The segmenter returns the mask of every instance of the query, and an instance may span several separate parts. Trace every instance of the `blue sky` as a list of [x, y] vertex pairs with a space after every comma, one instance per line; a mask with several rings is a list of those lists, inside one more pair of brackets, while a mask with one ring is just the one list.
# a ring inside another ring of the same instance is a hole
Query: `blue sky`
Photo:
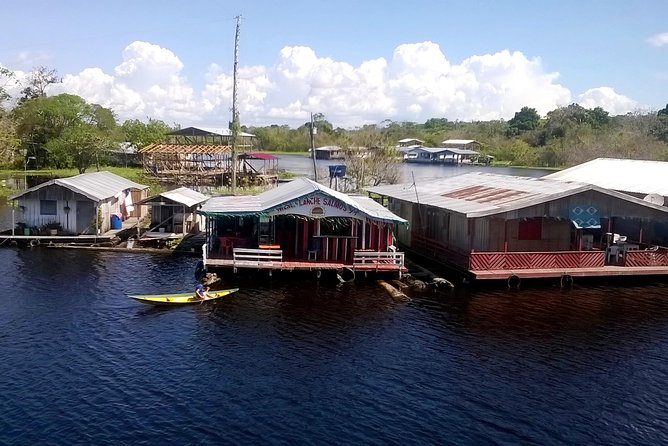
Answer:
[[235, 16], [241, 14], [239, 106], [243, 125], [302, 124], [311, 112], [322, 112], [333, 124], [348, 127], [387, 120], [423, 122], [432, 117], [466, 120], [508, 119], [525, 104], [544, 112], [576, 101], [587, 107], [602, 106], [613, 114], [661, 109], [668, 103], [668, 2], [664, 0], [628, 1], [420, 1], [341, 1], [328, 3], [297, 1], [192, 2], [154, 1], [71, 1], [32, 1], [29, 7], [16, 1], [3, 6], [3, 38], [0, 42], [0, 64], [16, 72], [19, 79], [40, 64], [57, 70], [65, 81], [51, 92], [71, 92], [115, 110], [120, 119], [152, 117], [183, 125], [220, 126], [229, 121]]

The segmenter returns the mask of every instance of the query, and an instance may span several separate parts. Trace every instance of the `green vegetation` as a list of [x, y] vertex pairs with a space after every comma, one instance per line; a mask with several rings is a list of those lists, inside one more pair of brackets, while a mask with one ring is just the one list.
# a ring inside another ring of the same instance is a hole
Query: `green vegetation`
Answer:
[[[668, 106], [657, 112], [650, 111], [611, 116], [600, 107], [588, 109], [576, 103], [550, 111], [542, 118], [534, 108], [523, 107], [508, 121], [500, 120], [469, 122], [451, 121], [445, 118], [432, 118], [423, 123], [384, 121], [376, 125], [365, 125], [352, 129], [335, 128], [321, 113], [313, 115], [315, 146], [338, 145], [354, 155], [360, 147], [377, 150], [363, 162], [353, 155], [346, 160], [357, 184], [376, 184], [393, 180], [400, 157], [393, 149], [401, 138], [423, 139], [425, 146], [438, 147], [445, 139], [473, 139], [481, 143], [483, 154], [494, 156], [494, 163], [502, 165], [560, 168], [584, 162], [599, 157], [668, 160]], [[22, 171], [26, 168], [44, 170], [55, 175], [70, 175], [121, 164], [118, 158], [120, 147], [129, 145], [139, 149], [148, 144], [163, 141], [172, 128], [163, 122], [149, 118], [147, 123], [136, 120], [128, 120], [119, 125], [113, 110], [87, 102], [77, 95], [63, 94], [48, 97], [46, 91], [49, 85], [61, 81], [54, 70], [40, 67], [33, 72], [13, 107], [8, 107], [11, 98], [3, 87], [16, 76], [10, 71], [0, 67], [0, 168]], [[311, 144], [312, 124], [310, 120], [297, 128], [280, 125], [240, 128], [256, 135], [255, 150], [307, 155]], [[152, 187], [153, 192], [160, 190], [159, 185], [136, 169], [103, 168]]]

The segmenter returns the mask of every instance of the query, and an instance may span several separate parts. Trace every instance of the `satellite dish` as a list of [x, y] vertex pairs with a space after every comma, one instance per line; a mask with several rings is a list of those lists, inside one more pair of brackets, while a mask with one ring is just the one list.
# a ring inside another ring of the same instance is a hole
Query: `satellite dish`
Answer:
[[643, 200], [656, 205], [663, 206], [664, 204], [664, 198], [663, 196], [659, 194], [651, 193], [643, 198]]

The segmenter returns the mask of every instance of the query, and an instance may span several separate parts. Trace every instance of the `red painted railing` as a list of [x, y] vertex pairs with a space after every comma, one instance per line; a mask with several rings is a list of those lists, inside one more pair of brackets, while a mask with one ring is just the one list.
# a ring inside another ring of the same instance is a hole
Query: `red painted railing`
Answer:
[[561, 251], [559, 252], [473, 252], [469, 254], [469, 270], [473, 271], [496, 270], [531, 269], [583, 268], [594, 267], [601, 267], [605, 265], [605, 251]]
[[629, 267], [663, 266], [668, 266], [668, 250], [661, 249], [659, 250], [630, 250], [625, 253], [624, 266]]

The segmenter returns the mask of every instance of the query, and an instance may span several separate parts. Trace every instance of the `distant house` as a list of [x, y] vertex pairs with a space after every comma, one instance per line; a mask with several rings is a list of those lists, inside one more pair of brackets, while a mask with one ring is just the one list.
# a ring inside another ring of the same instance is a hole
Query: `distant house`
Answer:
[[107, 150], [107, 159], [108, 165], [115, 166], [122, 166], [126, 167], [131, 166], [141, 166], [141, 161], [138, 154], [138, 150], [136, 145], [128, 142], [125, 142]]
[[478, 141], [474, 140], [456, 139], [449, 139], [441, 142], [441, 146], [445, 148], [454, 148], [461, 149], [478, 150], [481, 145]]
[[159, 234], [179, 234], [184, 235], [193, 232], [199, 231], [201, 226], [203, 226], [203, 217], [197, 214], [197, 210], [209, 197], [186, 187], [181, 187], [176, 189], [158, 194], [144, 199], [136, 204], [151, 206], [151, 222], [149, 232], [156, 232]]
[[563, 181], [573, 181], [590, 184], [609, 189], [620, 191], [656, 204], [668, 205], [668, 181], [668, 162], [641, 160], [605, 158], [598, 158], [549, 175], [544, 178]]
[[398, 141], [398, 148], [411, 147], [416, 146], [420, 146], [424, 144], [424, 141], [414, 138], [406, 138]]
[[330, 160], [331, 159], [340, 159], [344, 158], [344, 152], [342, 148], [338, 146], [324, 146], [315, 148], [316, 159]]
[[411, 163], [438, 163], [440, 158], [438, 157], [443, 153], [444, 149], [442, 148], [434, 148], [419, 146], [415, 146], [403, 149], [404, 155], [404, 161]]
[[480, 154], [479, 150], [481, 145], [480, 143], [474, 140], [454, 139], [449, 139], [441, 142], [441, 146], [444, 148], [449, 149], [442, 154], [442, 161], [447, 164], [451, 164], [470, 163], [479, 158]]
[[139, 184], [109, 172], [93, 172], [66, 178], [53, 179], [9, 197], [18, 205], [14, 221], [29, 227], [42, 227], [50, 225], [59, 225], [63, 232], [76, 234], [90, 234], [103, 233], [112, 228], [112, 218], [142, 217], [141, 208], [134, 204], [146, 197], [148, 186]]

